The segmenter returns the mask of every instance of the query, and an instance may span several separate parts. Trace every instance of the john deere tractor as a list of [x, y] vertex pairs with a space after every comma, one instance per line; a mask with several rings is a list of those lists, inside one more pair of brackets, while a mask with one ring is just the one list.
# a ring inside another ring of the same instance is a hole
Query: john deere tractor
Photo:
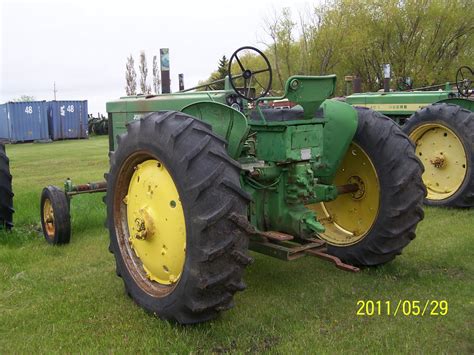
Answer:
[[4, 229], [8, 230], [13, 227], [13, 212], [14, 214], [13, 205], [12, 177], [11, 177], [9, 166], [9, 160], [6, 154], [5, 146], [2, 144], [0, 144], [0, 230]]
[[[281, 259], [293, 260], [309, 254], [334, 262], [339, 268], [358, 272], [358, 266], [379, 265], [393, 260], [414, 237], [417, 224], [423, 217], [422, 204], [426, 192], [421, 177], [423, 170], [412, 143], [393, 121], [379, 113], [365, 108], [356, 109], [346, 103], [328, 100], [335, 88], [336, 76], [295, 76], [288, 78], [283, 97], [266, 97], [271, 86], [272, 72], [269, 62], [262, 52], [252, 47], [241, 47], [231, 57], [224, 90], [208, 91], [191, 90], [171, 94], [125, 97], [107, 104], [110, 144], [110, 169], [106, 177], [107, 224], [110, 236], [110, 251], [114, 254], [117, 274], [122, 278], [128, 295], [141, 307], [163, 318], [185, 324], [207, 321], [233, 305], [233, 294], [246, 288], [242, 279], [244, 268], [252, 262], [249, 249]], [[268, 109], [264, 102], [287, 99], [298, 104], [297, 109]], [[259, 56], [253, 67], [246, 65], [246, 52]], [[69, 185], [66, 194], [94, 189]], [[50, 226], [61, 228], [54, 221], [58, 214], [54, 213]]]
[[453, 92], [448, 82], [443, 90], [440, 85], [399, 92], [385, 92], [354, 94], [346, 98], [346, 102], [356, 106], [367, 107], [378, 111], [390, 117], [402, 125], [402, 129], [412, 140], [416, 145], [416, 153], [424, 165], [423, 180], [427, 188], [426, 204], [434, 206], [463, 207], [474, 207], [474, 102], [469, 98], [473, 94], [474, 72], [470, 67], [464, 66], [457, 70], [455, 83], [458, 92]]

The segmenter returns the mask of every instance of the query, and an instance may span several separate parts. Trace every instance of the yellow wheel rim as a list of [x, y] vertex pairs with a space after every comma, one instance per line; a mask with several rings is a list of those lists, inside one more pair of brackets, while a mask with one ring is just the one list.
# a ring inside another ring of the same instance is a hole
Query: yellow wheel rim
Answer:
[[128, 187], [128, 192], [123, 201], [126, 206], [126, 216], [129, 235], [128, 244], [140, 261], [147, 279], [163, 285], [172, 285], [177, 283], [183, 271], [185, 259], [186, 237], [185, 219], [180, 197], [171, 175], [162, 163], [154, 159], [150, 159], [136, 165]]
[[46, 198], [44, 202], [43, 208], [43, 212], [44, 224], [47, 236], [47, 237], [51, 239], [54, 238], [55, 230], [54, 217], [54, 213], [52, 205], [50, 199]]
[[346, 155], [343, 160], [336, 175], [334, 183], [337, 186], [349, 184], [358, 184], [359, 190], [353, 193], [341, 194], [334, 201], [315, 204], [307, 206], [316, 212], [319, 220], [327, 230], [319, 236], [332, 245], [343, 246], [347, 246], [355, 244], [361, 241], [369, 232], [376, 220], [378, 215], [380, 200], [380, 188], [378, 176], [371, 160], [364, 150], [355, 143], [351, 143]]
[[416, 154], [423, 164], [425, 169], [422, 179], [427, 189], [427, 200], [442, 200], [448, 198], [457, 192], [465, 180], [467, 171], [467, 164], [466, 153], [463, 144], [455, 133], [450, 129], [443, 125], [435, 123], [428, 123], [417, 127], [410, 135], [411, 140], [416, 143]]

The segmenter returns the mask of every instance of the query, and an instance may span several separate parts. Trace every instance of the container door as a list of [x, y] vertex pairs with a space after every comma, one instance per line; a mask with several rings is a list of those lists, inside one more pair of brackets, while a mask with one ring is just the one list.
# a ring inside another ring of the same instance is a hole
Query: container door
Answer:
[[10, 139], [10, 135], [9, 122], [8, 115], [7, 104], [2, 104], [4, 105], [0, 105], [0, 142], [3, 141], [9, 141]]

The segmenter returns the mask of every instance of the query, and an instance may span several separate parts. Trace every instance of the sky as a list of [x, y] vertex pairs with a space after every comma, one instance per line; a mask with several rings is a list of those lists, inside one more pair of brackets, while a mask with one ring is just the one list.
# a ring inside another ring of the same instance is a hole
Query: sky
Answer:
[[205, 79], [215, 70], [222, 55], [229, 57], [239, 47], [249, 45], [264, 49], [269, 41], [264, 29], [264, 19], [269, 18], [284, 7], [289, 7], [295, 16], [304, 11], [308, 11], [316, 1], [267, 0], [212, 1], [208, 0], [132, 1], [68, 0], [0, 0], [0, 104], [27, 94], [39, 100], [50, 100], [54, 98], [53, 85], [56, 81], [57, 100], [89, 100], [89, 113], [105, 112], [105, 103], [125, 94], [125, 64], [127, 56], [133, 54], [138, 73], [138, 57], [141, 50], [145, 50], [149, 67], [148, 81], [151, 85], [151, 65], [153, 55], [159, 55], [159, 48], [169, 48], [172, 92], [177, 90], [179, 72], [184, 74], [185, 87], [190, 87]]

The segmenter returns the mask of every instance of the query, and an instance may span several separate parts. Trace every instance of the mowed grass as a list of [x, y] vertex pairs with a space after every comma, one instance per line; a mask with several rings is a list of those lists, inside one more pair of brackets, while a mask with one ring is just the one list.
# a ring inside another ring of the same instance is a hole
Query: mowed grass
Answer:
[[[113, 256], [108, 251], [108, 231], [104, 228], [105, 212], [101, 194], [79, 196], [72, 201], [72, 240], [68, 246], [53, 247], [46, 244], [40, 232], [39, 203], [41, 189], [48, 184], [62, 185], [64, 179], [70, 177], [77, 183], [101, 180], [108, 167], [108, 142], [106, 136], [87, 140], [7, 146], [14, 178], [15, 206], [15, 229], [10, 233], [0, 233], [0, 353], [102, 352], [217, 353], [225, 352], [320, 353], [350, 352], [354, 353], [377, 352], [474, 353], [474, 347], [474, 260], [474, 211], [426, 208], [424, 221], [419, 225], [417, 237], [396, 260], [382, 267], [366, 269], [357, 274], [340, 271], [327, 262], [308, 257], [292, 262], [284, 262], [254, 253], [255, 262], [246, 270], [245, 279], [248, 289], [235, 297], [236, 307], [211, 322], [194, 326], [180, 326], [166, 322], [147, 314], [125, 295], [122, 280], [116, 276]], [[391, 301], [394, 308], [399, 300], [421, 301], [432, 300], [446, 300], [450, 306], [447, 316], [356, 316], [358, 300]]]

